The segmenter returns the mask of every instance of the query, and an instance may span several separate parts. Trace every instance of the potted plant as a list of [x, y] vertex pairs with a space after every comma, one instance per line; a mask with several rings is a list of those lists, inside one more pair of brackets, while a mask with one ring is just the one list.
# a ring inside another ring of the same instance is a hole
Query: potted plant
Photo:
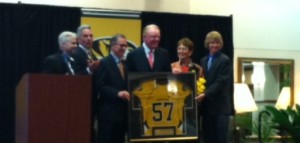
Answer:
[[276, 125], [273, 127], [282, 132], [288, 133], [286, 134], [291, 137], [291, 141], [295, 143], [300, 143], [300, 105], [298, 104], [297, 104], [295, 109], [293, 109], [290, 107], [289, 106], [286, 110], [278, 109], [274, 108], [276, 107], [270, 106], [266, 106], [266, 110], [271, 114], [272, 120], [275, 124]]

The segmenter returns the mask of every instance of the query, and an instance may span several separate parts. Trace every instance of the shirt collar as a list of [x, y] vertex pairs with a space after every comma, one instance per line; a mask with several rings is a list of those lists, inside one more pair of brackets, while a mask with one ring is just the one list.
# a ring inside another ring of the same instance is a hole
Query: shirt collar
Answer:
[[83, 46], [84, 45], [79, 44], [79, 47], [83, 50], [88, 54], [89, 52], [89, 50]]
[[[143, 44], [142, 44], [146, 55], [148, 56], [150, 51], [150, 49], [143, 41]], [[154, 49], [153, 52], [155, 51]]]
[[62, 52], [62, 56], [63, 56], [65, 61], [70, 61], [74, 62], [74, 59], [68, 54], [64, 52]]
[[221, 52], [217, 52], [217, 53], [213, 55], [209, 54], [208, 56], [209, 60], [211, 57], [213, 61], [218, 55], [219, 57], [220, 53]]
[[114, 60], [117, 64], [120, 62], [120, 58], [116, 56], [112, 51], [111, 54]]

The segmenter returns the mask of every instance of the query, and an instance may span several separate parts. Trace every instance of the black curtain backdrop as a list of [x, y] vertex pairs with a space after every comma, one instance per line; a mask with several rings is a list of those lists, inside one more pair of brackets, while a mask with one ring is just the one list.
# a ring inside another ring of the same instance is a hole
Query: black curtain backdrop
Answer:
[[[152, 23], [156, 24], [160, 27], [161, 33], [161, 41], [160, 46], [168, 50], [170, 54], [171, 62], [178, 61], [177, 52], [177, 41], [183, 37], [187, 37], [191, 39], [194, 43], [195, 47], [192, 57], [192, 61], [199, 64], [201, 59], [208, 54], [208, 50], [204, 47], [204, 43], [205, 37], [207, 33], [213, 30], [219, 31], [222, 35], [224, 44], [222, 51], [224, 53], [231, 59], [233, 65], [233, 54], [234, 49], [233, 44], [233, 31], [232, 16], [227, 17], [223, 16], [209, 16], [180, 14], [164, 13], [147, 12], [143, 12], [141, 16], [142, 20], [142, 27]], [[232, 100], [232, 114], [234, 114], [233, 99], [233, 75], [232, 77], [232, 85], [231, 90]], [[233, 73], [233, 67], [232, 70]]]
[[0, 4], [0, 143], [14, 143], [15, 105], [15, 88], [24, 73], [35, 73], [39, 72], [41, 62], [45, 57], [58, 51], [58, 36], [60, 32], [67, 30], [76, 32], [76, 28], [80, 25], [81, 12], [80, 8], [58, 7], [50, 6], [28, 5], [20, 4]]

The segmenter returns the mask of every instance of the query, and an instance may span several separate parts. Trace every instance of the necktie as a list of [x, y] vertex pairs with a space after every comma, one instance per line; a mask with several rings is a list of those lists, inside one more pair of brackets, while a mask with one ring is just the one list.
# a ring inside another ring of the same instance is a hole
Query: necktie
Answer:
[[71, 75], [75, 75], [75, 73], [72, 67], [71, 62], [74, 62], [74, 59], [73, 58], [66, 55], [64, 55], [64, 59], [68, 67], [69, 71]]
[[124, 66], [122, 60], [120, 59], [118, 63], [118, 67], [120, 71], [122, 77], [124, 80], [124, 73], [125, 75], [124, 70]]
[[207, 71], [209, 71], [212, 63], [212, 57], [209, 57], [209, 59], [207, 65]]
[[89, 49], [87, 55], [88, 55], [88, 59], [91, 60], [92, 60], [92, 53], [91, 49]]
[[70, 61], [67, 62], [67, 63], [69, 70], [71, 74], [71, 75], [75, 75], [74, 71], [71, 65]]
[[149, 64], [152, 70], [153, 66], [154, 60], [153, 54], [153, 52], [152, 48], [149, 52], [148, 59]]

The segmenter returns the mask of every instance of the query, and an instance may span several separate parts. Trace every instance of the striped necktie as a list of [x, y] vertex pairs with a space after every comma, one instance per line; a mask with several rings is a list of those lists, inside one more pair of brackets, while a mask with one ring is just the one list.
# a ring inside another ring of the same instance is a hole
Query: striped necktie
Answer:
[[207, 71], [209, 71], [211, 67], [212, 61], [213, 58], [211, 57], [210, 56], [207, 64]]
[[63, 55], [64, 57], [64, 59], [67, 65], [69, 72], [71, 75], [75, 75], [74, 68], [73, 70], [71, 62], [74, 62], [74, 59], [71, 57], [67, 55]]

